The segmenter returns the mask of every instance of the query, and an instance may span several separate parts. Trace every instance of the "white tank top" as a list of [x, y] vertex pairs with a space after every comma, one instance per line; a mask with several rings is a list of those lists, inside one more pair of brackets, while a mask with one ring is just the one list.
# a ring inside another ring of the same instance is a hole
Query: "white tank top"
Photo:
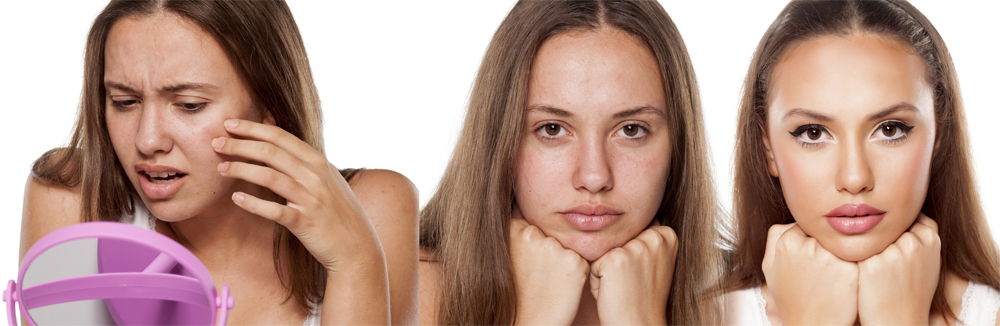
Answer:
[[[766, 314], [766, 302], [762, 295], [760, 286], [726, 293], [724, 297], [726, 307], [724, 319], [724, 325], [759, 326], [772, 326]], [[962, 299], [962, 308], [957, 325], [980, 326], [995, 326], [997, 313], [1000, 308], [1000, 292], [989, 286], [970, 281]]]
[[[133, 199], [133, 201], [135, 208], [135, 212], [133, 216], [123, 216], [121, 222], [130, 224], [142, 228], [155, 231], [155, 223], [156, 217], [151, 214], [142, 201]], [[321, 319], [322, 305], [315, 305], [311, 307], [311, 309], [302, 326], [320, 326]]]

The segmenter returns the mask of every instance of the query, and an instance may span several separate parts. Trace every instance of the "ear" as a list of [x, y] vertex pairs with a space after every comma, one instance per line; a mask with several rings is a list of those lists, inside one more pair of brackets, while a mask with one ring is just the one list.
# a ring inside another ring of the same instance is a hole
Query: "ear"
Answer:
[[764, 146], [766, 151], [767, 161], [767, 165], [769, 173], [774, 177], [779, 177], [779, 174], [773, 152], [770, 145], [770, 141], [766, 130], [762, 130], [761, 140]]
[[273, 116], [270, 111], [266, 110], [264, 110], [264, 116], [262, 122], [263, 123], [269, 125], [276, 126], [276, 123]]

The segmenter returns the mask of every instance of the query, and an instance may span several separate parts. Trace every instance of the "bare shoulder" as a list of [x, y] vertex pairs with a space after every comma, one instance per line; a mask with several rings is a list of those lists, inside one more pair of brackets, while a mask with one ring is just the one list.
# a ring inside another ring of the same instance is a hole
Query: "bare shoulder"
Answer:
[[438, 325], [438, 319], [440, 287], [439, 288], [441, 274], [440, 267], [436, 255], [425, 249], [420, 249], [420, 256], [419, 272], [420, 276], [420, 325]]
[[25, 186], [22, 212], [19, 260], [23, 258], [28, 249], [43, 236], [57, 229], [70, 225], [80, 223], [80, 203], [81, 195], [79, 186], [71, 188], [47, 182], [37, 178], [33, 175], [29, 175]]
[[418, 240], [418, 215], [419, 206], [417, 189], [408, 178], [396, 172], [387, 170], [362, 170], [353, 177], [349, 183], [355, 195], [365, 210], [380, 240], [385, 254], [389, 277], [391, 317], [394, 325], [411, 325], [417, 323], [418, 313], [418, 274], [417, 270], [419, 245]]

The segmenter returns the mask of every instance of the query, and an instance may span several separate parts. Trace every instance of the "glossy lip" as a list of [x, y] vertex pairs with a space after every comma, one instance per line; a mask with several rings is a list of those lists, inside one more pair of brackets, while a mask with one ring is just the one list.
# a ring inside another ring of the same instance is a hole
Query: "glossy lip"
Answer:
[[850, 204], [845, 204], [836, 208], [825, 215], [830, 226], [839, 232], [850, 235], [863, 233], [875, 227], [885, 216], [885, 211], [870, 206], [863, 203], [858, 205]]
[[[185, 182], [187, 178], [187, 174], [180, 170], [166, 165], [140, 163], [135, 165], [134, 167], [140, 181], [140, 185], [142, 192], [151, 200], [166, 199], [171, 197], [178, 192]], [[148, 173], [162, 173], [164, 172], [175, 172], [173, 173], [184, 174], [175, 181], [164, 184], [153, 183], [149, 178]]]
[[602, 204], [581, 204], [568, 210], [559, 212], [563, 217], [573, 228], [583, 231], [598, 231], [604, 229], [618, 221], [621, 216], [624, 212]]

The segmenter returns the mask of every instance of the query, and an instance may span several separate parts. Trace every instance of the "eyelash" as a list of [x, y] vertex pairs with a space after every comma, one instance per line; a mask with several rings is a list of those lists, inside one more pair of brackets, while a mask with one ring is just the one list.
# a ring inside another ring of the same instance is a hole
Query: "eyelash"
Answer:
[[[914, 127], [906, 124], [900, 121], [892, 120], [880, 123], [875, 129], [869, 137], [883, 142], [889, 145], [894, 145], [903, 141], [907, 138], [908, 134]], [[817, 146], [826, 141], [819, 139], [811, 141], [803, 139], [801, 136], [808, 131], [816, 131], [820, 132], [820, 138], [824, 135], [830, 136], [829, 130], [824, 126], [816, 124], [809, 124], [798, 127], [794, 131], [789, 132], [803, 147], [812, 148]], [[893, 138], [884, 138], [875, 136], [886, 127], [892, 127], [897, 128], [892, 135], [901, 134]]]
[[[639, 141], [647, 137], [649, 129], [637, 123], [629, 123], [616, 130], [615, 134], [628, 140], [629, 141]], [[551, 141], [562, 136], [567, 132], [565, 127], [557, 123], [545, 123], [537, 129], [535, 131], [543, 141]], [[639, 129], [635, 132], [637, 136], [619, 135], [621, 133], [626, 129], [624, 128], [632, 126]], [[559, 128], [556, 135], [549, 135], [545, 128], [554, 127]]]
[[800, 126], [793, 131], [788, 132], [799, 142], [801, 146], [808, 148], [813, 148], [820, 145], [824, 141], [807, 141], [802, 139], [801, 135], [807, 131], [814, 130], [820, 132], [820, 138], [825, 134], [829, 136], [829, 132], [827, 128], [821, 125], [815, 124], [808, 124], [806, 125]]
[[[190, 112], [196, 112], [202, 109], [207, 106], [208, 103], [202, 102], [200, 103], [175, 103], [174, 105], [185, 111]], [[131, 100], [124, 100], [118, 101], [112, 100], [112, 106], [121, 110], [126, 110], [135, 104], [139, 103], [139, 100], [129, 99]]]
[[898, 144], [906, 139], [909, 133], [914, 127], [906, 124], [900, 121], [890, 120], [891, 121], [886, 121], [878, 125], [872, 135], [873, 138], [881, 132], [882, 132], [883, 128], [890, 127], [897, 128], [893, 134], [900, 134], [899, 136], [895, 136], [895, 138], [875, 138], [887, 144], [892, 145]]

